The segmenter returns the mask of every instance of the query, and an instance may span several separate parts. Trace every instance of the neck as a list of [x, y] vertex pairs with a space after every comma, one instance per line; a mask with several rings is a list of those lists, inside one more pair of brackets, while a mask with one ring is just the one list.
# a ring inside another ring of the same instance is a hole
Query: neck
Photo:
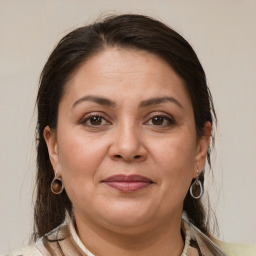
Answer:
[[113, 231], [113, 229], [108, 229], [100, 227], [92, 222], [79, 217], [75, 214], [76, 218], [77, 232], [82, 242], [91, 252], [97, 256], [105, 256], [120, 255], [129, 256], [138, 255], [145, 256], [151, 255], [174, 256], [180, 256], [183, 250], [184, 244], [180, 230], [181, 226], [181, 220], [180, 216], [177, 218], [163, 222], [163, 225], [159, 225], [150, 224], [151, 227], [139, 227], [137, 226], [133, 228], [118, 228]]

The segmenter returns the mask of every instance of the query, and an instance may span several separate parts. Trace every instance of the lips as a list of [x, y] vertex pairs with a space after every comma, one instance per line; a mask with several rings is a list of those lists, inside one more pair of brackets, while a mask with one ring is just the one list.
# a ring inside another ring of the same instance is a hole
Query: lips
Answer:
[[154, 183], [153, 182], [153, 181], [143, 176], [137, 175], [113, 175], [115, 176], [111, 176], [104, 180], [102, 182], [111, 187], [120, 191], [121, 192], [133, 192], [144, 189]]

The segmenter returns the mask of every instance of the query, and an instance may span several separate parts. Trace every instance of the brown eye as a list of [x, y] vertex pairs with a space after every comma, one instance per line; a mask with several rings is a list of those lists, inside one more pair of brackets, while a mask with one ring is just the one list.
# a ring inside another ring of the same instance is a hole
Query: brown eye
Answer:
[[156, 116], [152, 118], [152, 124], [157, 125], [162, 125], [164, 121], [164, 118], [160, 116]]
[[155, 115], [153, 116], [146, 122], [143, 124], [154, 126], [159, 126], [159, 128], [161, 128], [171, 126], [175, 124], [175, 123], [174, 119], [168, 116], [164, 115]]
[[87, 127], [101, 128], [105, 126], [106, 125], [110, 125], [111, 123], [107, 121], [108, 117], [105, 114], [101, 113], [89, 113], [81, 120], [81, 124]]
[[94, 116], [92, 117], [87, 121], [89, 121], [91, 125], [96, 126], [101, 125], [102, 121], [102, 117], [98, 116]]

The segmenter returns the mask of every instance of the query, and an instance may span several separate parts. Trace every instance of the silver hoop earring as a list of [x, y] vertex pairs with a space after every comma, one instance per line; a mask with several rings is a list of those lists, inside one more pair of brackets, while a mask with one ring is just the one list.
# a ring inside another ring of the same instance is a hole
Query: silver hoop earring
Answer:
[[61, 177], [57, 177], [57, 173], [56, 171], [55, 176], [51, 183], [51, 189], [52, 193], [57, 194], [61, 194], [64, 188], [64, 185], [63, 185]]
[[[200, 173], [198, 169], [197, 172], [197, 177], [193, 182], [190, 187], [190, 195], [195, 199], [200, 199], [202, 196], [204, 191], [203, 188], [201, 181], [200, 182], [199, 177]], [[195, 189], [197, 193], [198, 188], [200, 192], [199, 191], [199, 195], [194, 195], [194, 193]]]

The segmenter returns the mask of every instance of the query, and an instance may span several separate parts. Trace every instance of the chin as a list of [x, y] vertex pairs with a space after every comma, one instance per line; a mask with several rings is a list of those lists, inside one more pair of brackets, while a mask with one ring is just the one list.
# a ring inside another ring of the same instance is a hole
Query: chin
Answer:
[[105, 221], [114, 226], [125, 228], [142, 226], [151, 221], [153, 217], [153, 212], [151, 208], [151, 210], [147, 207], [142, 207], [141, 208], [142, 204], [134, 203], [121, 203], [123, 204], [118, 204], [110, 206], [105, 208], [104, 215], [102, 216]]

